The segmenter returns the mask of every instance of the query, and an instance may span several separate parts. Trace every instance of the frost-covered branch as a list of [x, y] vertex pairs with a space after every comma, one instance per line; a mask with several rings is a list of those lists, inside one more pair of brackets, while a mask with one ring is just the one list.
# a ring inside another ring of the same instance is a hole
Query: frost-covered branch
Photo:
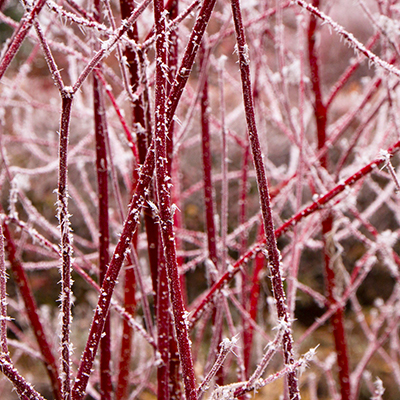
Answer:
[[353, 34], [345, 30], [341, 25], [337, 23], [330, 17], [321, 11], [317, 8], [306, 2], [302, 0], [294, 0], [297, 4], [310, 12], [322, 20], [323, 24], [327, 24], [339, 35], [358, 53], [363, 54], [369, 61], [373, 65], [378, 66], [390, 73], [395, 75], [400, 78], [400, 70], [396, 67], [390, 64], [375, 54], [367, 48], [359, 41], [355, 38]]

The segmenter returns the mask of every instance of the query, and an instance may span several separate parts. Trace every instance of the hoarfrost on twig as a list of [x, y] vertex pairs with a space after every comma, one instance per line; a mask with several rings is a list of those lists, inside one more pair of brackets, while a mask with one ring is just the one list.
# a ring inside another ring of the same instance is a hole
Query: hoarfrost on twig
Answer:
[[373, 64], [382, 68], [386, 71], [400, 77], [400, 70], [396, 67], [389, 63], [385, 61], [369, 50], [350, 33], [337, 23], [331, 18], [317, 8], [306, 2], [302, 0], [294, 0], [297, 4], [311, 12], [322, 20], [324, 24], [330, 25], [336, 33], [340, 35], [340, 37], [345, 39], [345, 40], [354, 50], [363, 54], [367, 57], [369, 63]]
[[372, 396], [371, 400], [381, 400], [383, 395], [385, 391], [382, 380], [378, 377], [377, 377], [374, 383], [375, 387], [375, 391], [373, 397]]

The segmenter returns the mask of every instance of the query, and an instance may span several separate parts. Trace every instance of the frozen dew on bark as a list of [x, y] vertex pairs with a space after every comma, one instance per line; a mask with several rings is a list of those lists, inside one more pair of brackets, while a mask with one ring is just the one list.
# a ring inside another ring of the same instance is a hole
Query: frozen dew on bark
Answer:
[[222, 386], [213, 391], [212, 396], [208, 399], [211, 400], [230, 400], [234, 398], [234, 394], [237, 389], [241, 387], [246, 383], [242, 382], [238, 382], [231, 384]]
[[374, 396], [373, 394], [372, 400], [381, 400], [383, 395], [385, 391], [382, 380], [378, 377], [377, 377], [374, 383], [375, 389]]

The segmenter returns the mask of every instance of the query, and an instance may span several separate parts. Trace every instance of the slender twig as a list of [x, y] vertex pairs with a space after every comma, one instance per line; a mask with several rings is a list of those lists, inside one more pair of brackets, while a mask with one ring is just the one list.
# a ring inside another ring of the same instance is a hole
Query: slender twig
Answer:
[[337, 34], [344, 38], [347, 43], [351, 46], [358, 52], [363, 54], [373, 65], [378, 66], [388, 72], [400, 77], [400, 70], [394, 66], [383, 60], [367, 48], [360, 42], [354, 37], [354, 35], [345, 30], [343, 27], [334, 21], [328, 16], [317, 8], [310, 4], [302, 0], [294, 0], [297, 4], [310, 12], [314, 15], [319, 18], [325, 23], [330, 25]]
[[[328, 114], [328, 109], [322, 98], [321, 81], [321, 75], [319, 65], [319, 56], [316, 44], [317, 22], [317, 18], [311, 14], [307, 35], [308, 39], [308, 51], [311, 74], [312, 89], [314, 94], [314, 107], [315, 121], [317, 129], [317, 139], [318, 149], [320, 150], [326, 145], [327, 137], [326, 129]], [[343, 309], [339, 308], [335, 313], [331, 321], [332, 325], [338, 364], [340, 385], [342, 400], [348, 400], [350, 396], [349, 364], [346, 337], [345, 335]], [[336, 286], [335, 257], [333, 246], [330, 242], [331, 238], [334, 234], [332, 231], [334, 216], [330, 212], [322, 221], [322, 233], [325, 245], [324, 252], [326, 290], [328, 299], [331, 304], [336, 303], [334, 292], [339, 289]], [[320, 159], [321, 167], [329, 171], [330, 167], [328, 154], [324, 153]], [[313, 6], [318, 9], [320, 0], [313, 0]]]
[[247, 384], [247, 388], [253, 388], [256, 383], [262, 376], [270, 361], [278, 349], [282, 338], [283, 331], [278, 327], [278, 332], [273, 341], [268, 344], [266, 348], [266, 352], [264, 354], [262, 359], [256, 368], [254, 372], [248, 380]]
[[220, 103], [221, 136], [222, 140], [221, 153], [222, 158], [221, 161], [222, 181], [221, 196], [221, 247], [222, 245], [221, 254], [221, 271], [225, 270], [226, 266], [228, 252], [227, 245], [228, 217], [228, 203], [229, 195], [228, 188], [229, 190], [227, 177], [228, 171], [228, 163], [227, 134], [225, 124], [225, 110], [224, 87], [224, 80], [223, 73], [227, 56], [221, 56], [218, 66], [219, 101]]
[[61, 331], [61, 359], [62, 381], [62, 396], [64, 400], [69, 400], [71, 397], [71, 353], [70, 328], [72, 320], [72, 297], [71, 288], [72, 284], [71, 275], [72, 239], [68, 206], [68, 148], [72, 101], [71, 87], [65, 87], [62, 91], [62, 107], [60, 127], [59, 162], [59, 171], [57, 197], [57, 215], [59, 223], [61, 235], [61, 266], [60, 270], [61, 274], [61, 320], [62, 324]]
[[[290, 317], [288, 313], [286, 301], [280, 269], [280, 254], [278, 250], [275, 236], [271, 206], [268, 186], [265, 174], [264, 164], [262, 158], [262, 153], [257, 131], [253, 106], [249, 65], [250, 61], [249, 49], [244, 34], [240, 5], [238, 0], [232, 0], [231, 2], [237, 38], [237, 49], [241, 74], [244, 105], [245, 109], [249, 138], [253, 156], [253, 160], [256, 170], [259, 195], [261, 206], [270, 266], [273, 291], [276, 303], [278, 318], [285, 326], [285, 331], [283, 335], [283, 349], [285, 364], [290, 365], [294, 363], [293, 348], [293, 342]], [[288, 375], [288, 383], [290, 398], [295, 400], [300, 398], [297, 377], [295, 372], [291, 371]]]
[[40, 349], [50, 380], [51, 380], [53, 392], [56, 399], [61, 399], [61, 383], [54, 355], [38, 315], [38, 308], [35, 300], [25, 272], [23, 266], [20, 261], [16, 256], [16, 247], [8, 227], [7, 221], [3, 220], [2, 223], [2, 228], [5, 239], [5, 247], [11, 266], [13, 276], [21, 293], [21, 296], [24, 302], [26, 313], [28, 317]]
[[[154, 15], [156, 27], [156, 72], [155, 101], [155, 130], [156, 178], [160, 220], [160, 228], [165, 260], [165, 265], [159, 264], [165, 269], [163, 282], [159, 281], [159, 288], [162, 284], [165, 290], [170, 292], [175, 327], [182, 368], [185, 393], [188, 400], [196, 399], [196, 387], [193, 363], [185, 317], [185, 311], [178, 272], [173, 224], [173, 213], [171, 207], [171, 191], [170, 184], [171, 178], [168, 172], [166, 135], [167, 131], [166, 106], [166, 98], [167, 64], [165, 18], [163, 11], [163, 2], [157, 1], [154, 6]], [[159, 314], [166, 304], [159, 304]], [[160, 271], [158, 277], [161, 281]]]
[[22, 18], [9, 43], [7, 49], [2, 58], [0, 62], [0, 81], [3, 76], [17, 52], [21, 46], [33, 23], [35, 18], [40, 12], [44, 6], [47, 0], [38, 0], [36, 4], [32, 8], [28, 14], [27, 12], [23, 18]]
[[[171, 192], [173, 205], [174, 203], [176, 208], [173, 218], [176, 230], [180, 229], [183, 223], [180, 211], [181, 205], [180, 197], [181, 189], [179, 174], [181, 166], [179, 162], [179, 157], [174, 157], [175, 137], [175, 131], [176, 125], [173, 120], [168, 129], [167, 148], [168, 168], [170, 175], [174, 182]], [[179, 400], [183, 397], [180, 370], [180, 362], [178, 344], [174, 332], [173, 319], [169, 317], [169, 396], [170, 400]], [[168, 75], [166, 91], [168, 95], [176, 75], [179, 61], [179, 32], [177, 28], [169, 33], [167, 29], [167, 37], [169, 49], [168, 60]], [[170, 22], [178, 17], [180, 3], [179, 0], [171, 0], [166, 3], [165, 8], [168, 12], [168, 26]], [[180, 273], [180, 282], [184, 304], [187, 305], [187, 297], [185, 275]], [[182, 248], [182, 240], [176, 235], [176, 249]], [[178, 269], [180, 269], [183, 263], [183, 257], [178, 256], [177, 261]]]
[[238, 336], [235, 336], [231, 339], [225, 338], [220, 344], [220, 349], [215, 362], [210, 370], [206, 376], [197, 389], [197, 394], [199, 398], [203, 391], [204, 392], [208, 390], [211, 381], [217, 373], [222, 366], [225, 360], [230, 353], [230, 352], [234, 352], [234, 348], [237, 344], [238, 340]]
[[7, 316], [7, 300], [6, 283], [7, 277], [5, 263], [5, 256], [4, 252], [5, 250], [3, 231], [1, 224], [0, 225], [0, 341], [1, 351], [5, 358], [9, 360], [9, 352], [7, 342], [7, 320], [9, 319]]
[[[217, 247], [214, 208], [214, 198], [212, 180], [211, 144], [210, 138], [209, 115], [208, 84], [208, 80], [206, 76], [201, 96], [201, 121], [202, 143], [202, 151], [204, 190], [205, 216], [206, 220], [208, 256], [216, 268], [218, 264]], [[202, 47], [202, 55], [201, 59], [202, 65], [202, 69], [207, 67], [207, 59], [204, 47]]]
[[23, 400], [45, 400], [33, 387], [30, 383], [28, 383], [24, 377], [19, 373], [15, 367], [6, 357], [0, 356], [0, 369], [3, 374], [12, 382], [19, 396]]
[[[107, 145], [107, 125], [103, 87], [97, 75], [93, 76], [93, 103], [94, 114], [96, 151], [96, 169], [98, 189], [98, 215], [99, 237], [99, 282], [102, 286], [109, 262], [109, 223], [108, 200], [108, 168]], [[111, 330], [110, 317], [108, 317], [104, 327], [100, 345], [100, 392], [103, 400], [110, 400], [112, 395], [111, 346]], [[96, 21], [101, 21], [101, 8], [100, 1], [96, 0], [94, 3], [94, 17]], [[101, 63], [97, 68], [101, 71]]]
[[35, 19], [34, 23], [35, 29], [40, 42], [40, 44], [44, 53], [45, 59], [51, 73], [54, 82], [60, 92], [63, 90], [64, 86], [63, 80], [61, 76], [60, 71], [55, 61], [47, 41], [43, 33], [39, 23]]
[[166, 123], [168, 127], [171, 122], [177, 108], [178, 103], [188, 79], [199, 47], [200, 47], [202, 39], [212, 13], [216, 0], [205, 0], [199, 12], [199, 17], [196, 21], [188, 41], [182, 61], [168, 97], [166, 115]]
[[148, 6], [151, 2], [151, 0], [144, 0], [135, 10], [131, 15], [128, 20], [124, 21], [124, 22], [113, 37], [108, 41], [103, 43], [101, 49], [98, 51], [96, 53], [91, 60], [85, 67], [81, 73], [77, 80], [73, 86], [72, 91], [74, 94], [80, 88], [88, 76], [97, 66], [102, 59], [108, 55], [111, 50], [115, 47], [122, 36], [129, 30], [131, 26], [139, 17]]

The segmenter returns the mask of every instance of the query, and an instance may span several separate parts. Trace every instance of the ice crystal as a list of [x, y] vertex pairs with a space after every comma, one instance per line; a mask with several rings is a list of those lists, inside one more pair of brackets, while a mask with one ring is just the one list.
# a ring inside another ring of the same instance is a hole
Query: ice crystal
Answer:
[[233, 400], [234, 398], [234, 394], [236, 390], [237, 389], [244, 386], [247, 382], [239, 382], [231, 384], [222, 386], [214, 390], [210, 398], [210, 400]]

